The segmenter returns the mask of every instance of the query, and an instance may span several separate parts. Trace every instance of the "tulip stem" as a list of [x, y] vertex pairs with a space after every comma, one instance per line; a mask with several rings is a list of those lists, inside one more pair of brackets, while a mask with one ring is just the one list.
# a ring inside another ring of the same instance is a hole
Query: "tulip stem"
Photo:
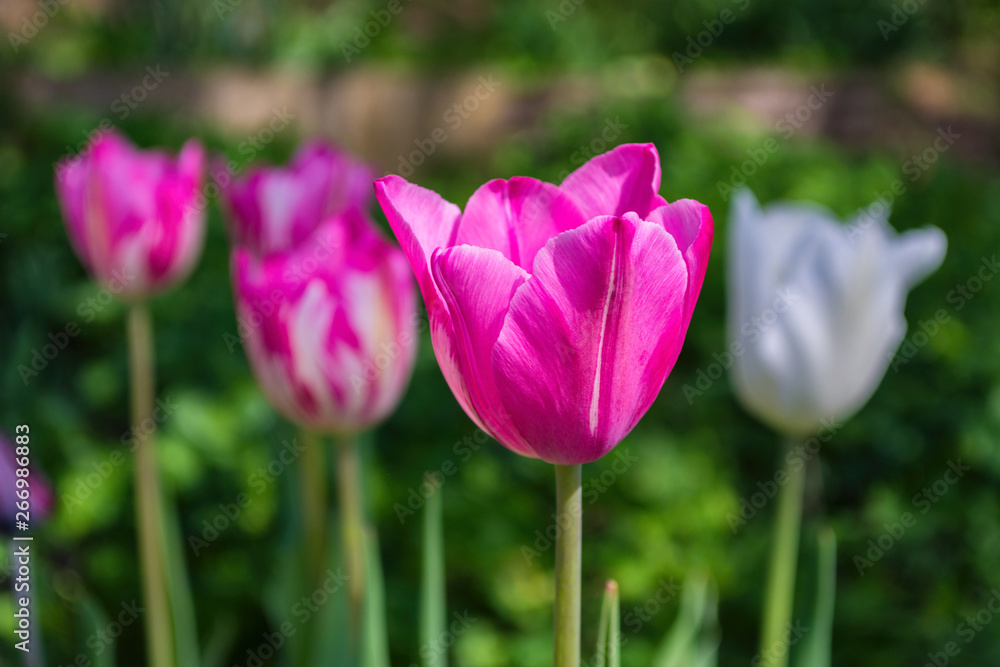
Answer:
[[319, 435], [307, 429], [302, 429], [300, 435], [303, 442], [302, 458], [299, 463], [302, 500], [304, 565], [306, 569], [306, 580], [309, 587], [313, 587], [320, 581], [326, 548], [327, 489], [322, 447], [323, 443]]
[[579, 667], [580, 659], [582, 528], [582, 505], [581, 464], [571, 465], [555, 465], [556, 489], [556, 527], [554, 627], [554, 667]]
[[148, 663], [151, 667], [171, 667], [175, 664], [173, 634], [164, 560], [166, 548], [160, 528], [162, 497], [156, 459], [155, 433], [149, 432], [145, 425], [155, 423], [153, 417], [154, 387], [155, 386], [152, 325], [149, 312], [145, 304], [137, 304], [130, 307], [127, 324], [130, 371], [132, 423], [136, 433], [148, 433], [143, 437], [135, 437], [134, 479], [138, 541], [144, 599], [147, 609], [145, 621]]
[[777, 513], [766, 593], [761, 643], [761, 664], [767, 667], [787, 667], [789, 648], [784, 634], [791, 622], [794, 599], [800, 528], [806, 467], [804, 460], [787, 456], [786, 461], [787, 482], [780, 487]]
[[362, 490], [363, 486], [358, 443], [356, 436], [342, 437], [338, 443], [338, 462], [337, 469], [343, 556], [346, 564], [350, 610], [351, 627], [354, 632], [360, 627], [365, 591], [365, 546]]

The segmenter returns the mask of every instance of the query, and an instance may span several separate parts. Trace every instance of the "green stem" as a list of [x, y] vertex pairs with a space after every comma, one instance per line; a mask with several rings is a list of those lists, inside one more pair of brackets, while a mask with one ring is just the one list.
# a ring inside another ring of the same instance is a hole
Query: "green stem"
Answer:
[[789, 647], [783, 645], [785, 632], [791, 621], [794, 598], [805, 475], [805, 462], [800, 458], [785, 457], [792, 460], [786, 466], [787, 482], [780, 487], [777, 515], [766, 593], [761, 643], [762, 665], [769, 667], [787, 667]]
[[556, 516], [557, 524], [555, 580], [554, 629], [554, 667], [579, 667], [580, 661], [581, 566], [582, 556], [582, 506], [581, 465], [555, 465], [556, 487]]
[[338, 462], [337, 469], [343, 552], [347, 570], [351, 625], [354, 632], [359, 628], [363, 606], [365, 587], [365, 550], [361, 466], [357, 437], [347, 435], [338, 442]]
[[322, 439], [314, 432], [302, 428], [300, 433], [303, 443], [302, 457], [299, 463], [299, 468], [302, 498], [302, 509], [304, 532], [303, 548], [304, 552], [303, 562], [306, 569], [306, 581], [310, 588], [319, 583], [325, 559], [326, 540], [327, 490], [323, 458]]
[[447, 631], [446, 584], [443, 526], [443, 489], [435, 485], [433, 476], [426, 474], [424, 479], [429, 488], [434, 489], [427, 499], [424, 511], [423, 547], [422, 563], [420, 628], [421, 664], [427, 667], [447, 667], [448, 661], [447, 646], [441, 645]]
[[[147, 642], [148, 664], [152, 667], [171, 667], [175, 664], [166, 573], [164, 563], [165, 547], [159, 527], [161, 520], [161, 492], [156, 460], [155, 433], [136, 438], [134, 469], [135, 498], [137, 511], [138, 546], [142, 572], [143, 596], [146, 608], [145, 623]], [[151, 319], [147, 308], [143, 303], [131, 306], [128, 318], [128, 338], [131, 384], [132, 421], [136, 433], [148, 433], [143, 425], [153, 423], [154, 381], [154, 364]]]

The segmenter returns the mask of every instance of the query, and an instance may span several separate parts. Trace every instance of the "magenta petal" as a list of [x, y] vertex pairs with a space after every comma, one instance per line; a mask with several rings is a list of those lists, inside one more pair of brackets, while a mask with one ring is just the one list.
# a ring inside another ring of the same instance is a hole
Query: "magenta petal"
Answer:
[[633, 212], [643, 219], [658, 203], [657, 199], [661, 176], [661, 172], [658, 154], [653, 144], [625, 144], [591, 159], [567, 177], [560, 187], [574, 198], [587, 219], [602, 215], [623, 215], [628, 212]]
[[[496, 250], [463, 245], [435, 252], [432, 261], [434, 276], [451, 316], [454, 365], [445, 370], [445, 375], [460, 372], [472, 406], [462, 405], [470, 415], [501, 443], [518, 453], [534, 457], [534, 453], [512, 427], [497, 394], [491, 358], [493, 347], [502, 329], [511, 299], [517, 290], [531, 276]], [[449, 378], [449, 384], [455, 384], [455, 378]]]
[[291, 419], [319, 431], [345, 433], [368, 429], [386, 417], [400, 401], [410, 375], [417, 345], [416, 296], [409, 267], [401, 252], [383, 238], [365, 214], [353, 209], [322, 224], [306, 243], [291, 251], [259, 257], [251, 249], [237, 246], [233, 252], [233, 284], [242, 342], [258, 383], [274, 407]]
[[571, 197], [556, 186], [532, 178], [516, 177], [508, 181], [500, 179], [490, 181], [479, 188], [468, 201], [458, 229], [455, 244], [466, 244], [497, 250], [516, 265], [530, 271], [535, 256], [548, 240], [564, 231], [581, 226], [587, 220]]
[[690, 321], [704, 280], [714, 233], [714, 223], [708, 207], [694, 200], [684, 199], [653, 210], [645, 219], [661, 225], [674, 238], [687, 266], [688, 278], [686, 299], [687, 303], [685, 325]]
[[550, 241], [537, 255], [532, 277], [516, 291], [492, 357], [499, 397], [524, 441], [530, 443], [539, 457], [551, 463], [572, 464], [594, 461], [608, 452], [624, 438], [650, 406], [675, 361], [685, 333], [686, 266], [674, 240], [661, 227], [630, 214], [624, 217], [599, 217]]
[[189, 141], [176, 159], [158, 150], [138, 150], [114, 132], [97, 132], [87, 150], [57, 166], [56, 188], [72, 244], [92, 276], [124, 297], [147, 296], [176, 283], [192, 268], [199, 254], [204, 226], [204, 209], [198, 198], [204, 164], [204, 152], [196, 140]]
[[85, 267], [92, 273], [96, 272], [86, 226], [87, 171], [81, 159], [75, 156], [65, 159], [57, 165], [55, 184], [58, 200], [70, 241]]
[[429, 310], [437, 299], [430, 270], [430, 257], [435, 248], [452, 246], [453, 239], [461, 214], [458, 208], [433, 191], [411, 184], [399, 176], [391, 175], [375, 180], [376, 197], [387, 217], [388, 221], [411, 265]]

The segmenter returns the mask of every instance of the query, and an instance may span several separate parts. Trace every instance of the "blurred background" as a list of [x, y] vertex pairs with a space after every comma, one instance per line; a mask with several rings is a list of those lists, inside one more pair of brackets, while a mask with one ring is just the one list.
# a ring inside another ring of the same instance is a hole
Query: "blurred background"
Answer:
[[[693, 197], [709, 205], [718, 226], [708, 275], [681, 358], [650, 412], [614, 454], [584, 467], [584, 646], [592, 645], [603, 582], [613, 576], [621, 585], [625, 664], [645, 665], [678, 613], [677, 585], [692, 571], [708, 572], [720, 590], [721, 665], [747, 665], [756, 650], [774, 502], [734, 527], [742, 503], [776, 475], [784, 445], [736, 404], [725, 373], [724, 276], [729, 189], [745, 181], [762, 200], [813, 198], [847, 217], [902, 183], [903, 194], [893, 197], [891, 222], [899, 231], [934, 223], [945, 231], [950, 243], [943, 267], [911, 293], [906, 312], [912, 333], [943, 308], [951, 319], [888, 374], [872, 401], [810, 460], [796, 617], [810, 610], [816, 526], [831, 524], [839, 539], [833, 664], [924, 665], [1000, 587], [1000, 281], [972, 281], [997, 250], [1000, 232], [1000, 8], [996, 2], [705, 0], [614, 2], [606, 0], [389, 0], [330, 2], [315, 0], [2, 0], [0, 21], [0, 431], [30, 424], [35, 465], [49, 477], [58, 495], [53, 514], [36, 532], [34, 572], [47, 665], [74, 665], [81, 654], [119, 665], [144, 664], [142, 623], [132, 623], [107, 645], [93, 633], [139, 596], [130, 469], [129, 436], [123, 306], [90, 282], [67, 242], [53, 191], [53, 164], [100, 127], [117, 126], [140, 145], [176, 148], [191, 135], [238, 163], [284, 161], [304, 137], [327, 136], [388, 173], [399, 173], [461, 205], [488, 178], [528, 175], [556, 182], [587, 159], [623, 142], [654, 142], [661, 154], [665, 198]], [[291, 469], [257, 485], [253, 474], [275, 460], [296, 431], [270, 409], [253, 383], [238, 337], [229, 282], [227, 234], [213, 199], [204, 257], [189, 282], [154, 302], [159, 396], [168, 405], [159, 430], [160, 463], [185, 537], [198, 536], [242, 492], [253, 500], [203, 550], [185, 549], [201, 639], [221, 664], [243, 664], [287, 611], [281, 589], [296, 518], [297, 476]], [[370, 513], [381, 537], [393, 664], [418, 663], [416, 617], [423, 473], [442, 472], [450, 610], [473, 620], [455, 637], [452, 661], [466, 667], [550, 665], [552, 554], [535, 533], [552, 523], [552, 467], [520, 457], [479, 436], [450, 393], [437, 366], [425, 331], [416, 374], [399, 411], [371, 437], [365, 451]], [[985, 666], [1000, 662], [1000, 619], [962, 646], [953, 664]], [[0, 661], [12, 661], [12, 602], [7, 581], [0, 596]], [[29, 373], [35, 353], [73, 322], [80, 330], [57, 355]], [[888, 549], [870, 550], [905, 511], [917, 519]], [[932, 487], [958, 459], [971, 469], [939, 495]], [[944, 150], [931, 148], [941, 132], [954, 138]]]

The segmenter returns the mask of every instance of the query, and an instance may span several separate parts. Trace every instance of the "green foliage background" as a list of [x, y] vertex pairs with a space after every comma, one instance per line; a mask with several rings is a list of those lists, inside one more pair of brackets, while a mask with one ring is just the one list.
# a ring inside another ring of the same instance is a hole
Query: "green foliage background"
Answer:
[[[755, 654], [774, 503], [734, 534], [726, 517], [775, 473], [784, 445], [738, 406], [724, 376], [690, 402], [683, 392], [726, 351], [724, 286], [727, 211], [717, 184], [771, 135], [747, 128], [737, 117], [713, 123], [684, 108], [673, 85], [630, 93], [616, 77], [624, 62], [672, 68], [669, 57], [733, 2], [700, 0], [673, 3], [585, 0], [552, 30], [547, 16], [559, 3], [412, 1], [358, 59], [431, 79], [488, 64], [529, 88], [565, 74], [592, 76], [607, 94], [595, 110], [550, 112], [475, 160], [458, 162], [437, 156], [412, 178], [460, 204], [487, 178], [524, 174], [555, 181], [610, 116], [628, 125], [618, 142], [655, 142], [663, 161], [663, 196], [704, 201], [715, 215], [717, 234], [706, 283], [680, 360], [650, 412], [619, 449], [638, 459], [618, 475], [615, 454], [585, 467], [584, 628], [595, 627], [605, 577], [621, 582], [626, 664], [644, 665], [676, 614], [676, 599], [635, 621], [657, 588], [696, 570], [710, 572], [720, 590], [721, 665], [744, 665]], [[942, 268], [912, 292], [906, 310], [911, 332], [943, 308], [951, 319], [908, 362], [888, 374], [872, 401], [825, 446], [810, 468], [797, 616], [808, 615], [815, 527], [829, 522], [840, 539], [833, 664], [921, 665], [1000, 589], [1000, 280], [987, 283], [958, 310], [948, 293], [967, 282], [1000, 244], [1000, 183], [995, 152], [974, 162], [949, 152], [913, 183], [901, 170], [908, 153], [803, 134], [788, 140], [748, 181], [761, 200], [808, 197], [847, 217], [901, 177], [908, 190], [893, 206], [892, 223], [900, 231], [933, 223], [947, 232], [950, 250]], [[49, 475], [60, 497], [55, 514], [39, 534], [42, 624], [50, 665], [70, 664], [92, 630], [82, 609], [90, 602], [113, 614], [138, 591], [129, 457], [81, 503], [70, 502], [80, 482], [122, 445], [128, 422], [123, 306], [113, 301], [87, 322], [83, 303], [100, 295], [67, 244], [52, 187], [52, 164], [100, 120], [102, 112], [87, 108], [30, 109], [17, 98], [14, 82], [33, 72], [58, 80], [161, 61], [183, 71], [223, 62], [301, 68], [333, 76], [347, 70], [339, 47], [382, 3], [237, 0], [218, 2], [147, 0], [88, 15], [65, 8], [17, 55], [4, 47], [0, 67], [0, 429], [31, 424], [36, 464]], [[366, 452], [369, 511], [380, 532], [394, 665], [416, 663], [420, 511], [400, 521], [398, 508], [418, 494], [424, 473], [457, 463], [443, 484], [450, 610], [477, 618], [453, 649], [454, 663], [474, 667], [549, 664], [552, 553], [525, 558], [552, 513], [552, 470], [543, 463], [518, 457], [490, 441], [467, 457], [457, 444], [476, 433], [442, 379], [425, 332], [413, 383], [398, 412], [370, 437]], [[228, 242], [217, 206], [212, 203], [204, 258], [186, 285], [154, 301], [160, 395], [178, 406], [160, 429], [160, 460], [186, 535], [196, 534], [242, 491], [254, 497], [231, 527], [197, 557], [187, 550], [202, 640], [219, 640], [224, 664], [241, 664], [269, 629], [283, 555], [295, 536], [297, 473], [291, 468], [259, 494], [247, 482], [296, 432], [261, 399], [240, 348], [228, 349], [224, 335], [237, 333], [228, 278]], [[886, 41], [877, 26], [901, 3], [752, 0], [694, 66], [711, 72], [756, 65], [835, 78], [863, 72], [884, 83], [907, 62], [928, 62], [973, 71], [994, 101], [1000, 74], [995, 58], [1000, 9], [994, 2], [926, 3]], [[232, 156], [239, 138], [182, 114], [138, 111], [121, 126], [136, 143], [176, 148], [192, 134]], [[918, 523], [862, 575], [852, 561], [908, 510]], [[82, 331], [37, 377], [24, 382], [18, 368], [71, 321]], [[1000, 662], [1000, 620], [994, 620], [953, 660], [970, 667]], [[959, 459], [973, 469], [923, 515], [912, 500]], [[115, 644], [118, 665], [143, 664], [142, 624], [134, 624]], [[8, 656], [11, 598], [0, 593], [0, 656]], [[288, 132], [266, 148], [263, 159], [285, 160], [299, 139]], [[996, 138], [997, 114], [985, 123]]]

